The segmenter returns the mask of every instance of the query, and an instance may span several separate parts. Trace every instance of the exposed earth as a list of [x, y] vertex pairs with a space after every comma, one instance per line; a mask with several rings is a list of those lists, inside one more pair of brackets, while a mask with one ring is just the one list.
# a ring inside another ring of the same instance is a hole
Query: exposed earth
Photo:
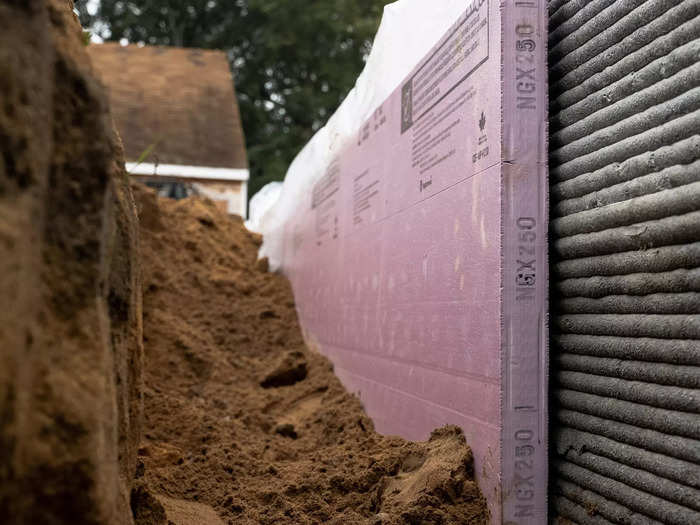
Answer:
[[139, 454], [141, 478], [150, 494], [206, 503], [227, 523], [351, 523], [384, 524], [413, 523], [485, 523], [486, 506], [473, 479], [473, 458], [459, 428], [448, 427], [435, 431], [428, 443], [414, 443], [377, 434], [356, 397], [347, 393], [333, 373], [330, 362], [305, 346], [297, 320], [291, 288], [285, 277], [267, 272], [266, 261], [256, 261], [260, 238], [246, 230], [240, 220], [223, 214], [212, 203], [194, 199], [179, 201], [159, 199], [145, 187], [134, 187], [140, 217], [143, 276], [145, 376], [144, 436]]

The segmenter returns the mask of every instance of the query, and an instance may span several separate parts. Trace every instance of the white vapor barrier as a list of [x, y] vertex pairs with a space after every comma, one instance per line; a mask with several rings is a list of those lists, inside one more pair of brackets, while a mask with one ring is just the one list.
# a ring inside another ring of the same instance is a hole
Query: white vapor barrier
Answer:
[[249, 206], [249, 219], [244, 223], [247, 229], [254, 232], [260, 232], [260, 225], [262, 217], [276, 204], [279, 199], [283, 185], [281, 182], [271, 182], [262, 188], [250, 199]]
[[264, 235], [264, 240], [260, 253], [261, 257], [268, 257], [271, 270], [279, 269], [282, 263], [284, 226], [293, 215], [303, 197], [324, 174], [328, 165], [346, 143], [354, 138], [359, 128], [384, 101], [466, 9], [468, 2], [461, 0], [436, 0], [426, 5], [425, 0], [400, 0], [385, 6], [382, 20], [365, 67], [355, 85], [334, 115], [329, 120], [325, 127], [319, 130], [291, 164], [285, 178], [279, 199], [260, 219], [251, 224], [253, 230]]

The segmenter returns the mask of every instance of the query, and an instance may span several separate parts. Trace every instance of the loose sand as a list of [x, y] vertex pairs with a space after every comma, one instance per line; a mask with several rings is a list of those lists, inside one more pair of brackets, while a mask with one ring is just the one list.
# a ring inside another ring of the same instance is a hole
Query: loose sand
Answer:
[[265, 261], [255, 261], [260, 239], [246, 230], [241, 221], [220, 213], [212, 203], [195, 199], [176, 201], [158, 199], [148, 188], [134, 187], [140, 217], [143, 274], [145, 377], [144, 433], [139, 453], [138, 484], [131, 498], [137, 524], [196, 523], [182, 516], [197, 515], [197, 523], [264, 524], [336, 523], [341, 524], [487, 524], [486, 504], [473, 478], [473, 457], [460, 430], [450, 426], [435, 431], [428, 442], [416, 443], [377, 434], [357, 399], [346, 392], [334, 374], [330, 362], [305, 346], [298, 324], [291, 287], [284, 277], [268, 272]]

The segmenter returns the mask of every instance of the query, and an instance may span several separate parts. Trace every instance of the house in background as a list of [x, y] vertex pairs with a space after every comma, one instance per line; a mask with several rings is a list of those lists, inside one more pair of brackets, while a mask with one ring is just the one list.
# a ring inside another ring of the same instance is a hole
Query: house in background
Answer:
[[113, 117], [124, 144], [127, 171], [169, 197], [180, 198], [194, 193], [209, 197], [230, 213], [247, 217], [247, 183], [249, 175], [244, 138], [232, 75], [226, 55], [220, 51], [132, 45], [124, 46], [114, 43], [88, 45], [93, 65], [108, 89]]

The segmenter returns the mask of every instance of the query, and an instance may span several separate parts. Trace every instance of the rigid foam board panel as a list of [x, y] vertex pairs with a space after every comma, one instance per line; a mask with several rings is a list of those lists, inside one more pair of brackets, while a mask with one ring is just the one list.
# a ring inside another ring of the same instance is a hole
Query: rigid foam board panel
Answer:
[[553, 269], [552, 278], [552, 391], [555, 402], [552, 421], [551, 490], [553, 513], [576, 523], [677, 524], [700, 523], [700, 1], [671, 1], [551, 0], [549, 6], [551, 220]]
[[474, 452], [477, 478], [488, 501], [494, 523], [538, 524], [545, 522], [547, 462], [547, 253], [545, 3], [534, 1], [481, 1], [465, 2], [465, 12], [408, 76], [329, 162], [324, 175], [301, 197], [295, 217], [285, 223], [282, 268], [293, 284], [299, 316], [308, 341], [332, 359], [338, 376], [351, 391], [357, 393], [380, 432], [425, 440], [433, 429], [448, 423], [461, 426]]

